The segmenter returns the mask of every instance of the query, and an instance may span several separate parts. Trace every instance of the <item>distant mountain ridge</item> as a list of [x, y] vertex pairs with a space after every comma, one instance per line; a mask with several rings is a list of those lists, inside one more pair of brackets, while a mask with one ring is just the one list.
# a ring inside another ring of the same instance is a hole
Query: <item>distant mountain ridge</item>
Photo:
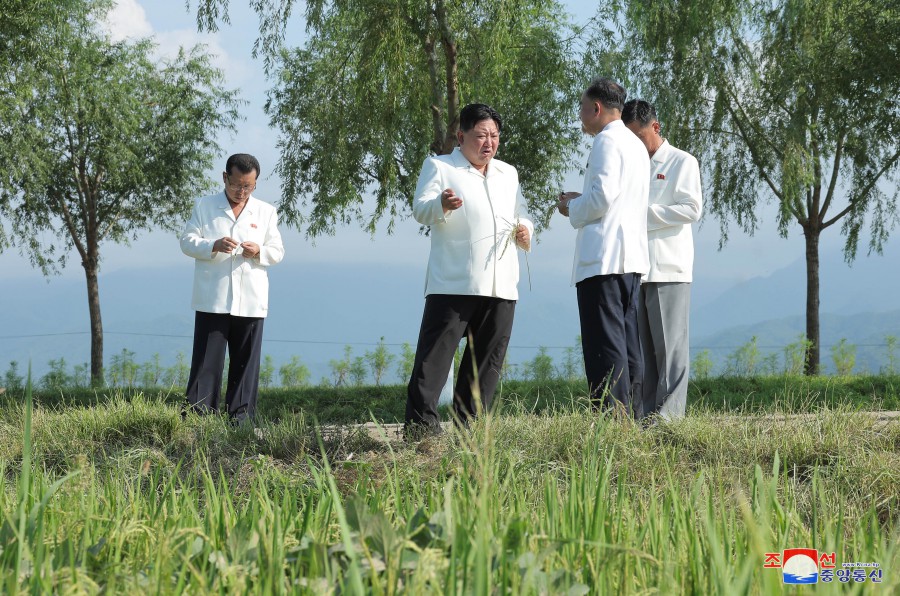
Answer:
[[[344, 345], [352, 344], [354, 356], [361, 356], [382, 337], [399, 354], [401, 342], [415, 345], [423, 304], [424, 266], [311, 263], [291, 263], [271, 269], [270, 316], [266, 323], [264, 353], [272, 356], [278, 366], [297, 354], [312, 371], [314, 383], [330, 374], [329, 361], [342, 357]], [[158, 352], [164, 364], [172, 365], [178, 352], [190, 357], [193, 316], [190, 305], [193, 268], [188, 264], [182, 267], [115, 271], [101, 276], [100, 285], [107, 362], [124, 348], [136, 353], [137, 362], [145, 362]], [[754, 278], [713, 295], [701, 274], [696, 277], [693, 289], [692, 352], [707, 348], [720, 363], [737, 347], [757, 335], [760, 346], [785, 346], [804, 330], [805, 268], [800, 260], [768, 276]], [[89, 329], [84, 282], [76, 278], [53, 278], [48, 282], [36, 276], [5, 283], [15, 288], [5, 292], [0, 319], [0, 372], [14, 359], [23, 371], [30, 359], [38, 376], [46, 372], [48, 360], [62, 358], [71, 366], [89, 359]], [[896, 267], [900, 250], [884, 256], [860, 259], [852, 268], [845, 266], [839, 252], [822, 256], [822, 361], [829, 364], [828, 346], [843, 337], [858, 347], [858, 367], [877, 372], [884, 359], [884, 335], [900, 335], [900, 277], [886, 273]], [[570, 267], [532, 269], [532, 287], [529, 291], [525, 263], [509, 357], [514, 365], [533, 358], [538, 346], [547, 346], [558, 363], [565, 347], [574, 346], [579, 329], [575, 291], [570, 285]], [[392, 370], [388, 382], [399, 381]]]

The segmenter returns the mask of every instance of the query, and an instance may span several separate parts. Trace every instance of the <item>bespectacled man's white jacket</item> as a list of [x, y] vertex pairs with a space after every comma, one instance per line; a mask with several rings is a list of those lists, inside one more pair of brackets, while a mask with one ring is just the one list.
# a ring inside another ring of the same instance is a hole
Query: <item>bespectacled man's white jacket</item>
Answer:
[[[413, 202], [413, 215], [417, 222], [430, 226], [431, 248], [426, 277], [425, 294], [477, 295], [513, 300], [518, 298], [519, 263], [514, 235], [517, 224], [525, 225], [533, 237], [534, 226], [519, 185], [518, 174], [514, 167], [495, 158], [489, 162], [486, 176], [481, 174], [456, 147], [451, 154], [426, 158], [421, 169]], [[448, 188], [452, 188], [464, 203], [459, 209], [444, 214], [441, 202], [441, 192]]]
[[[181, 249], [186, 255], [195, 259], [195, 267], [192, 306], [196, 311], [246, 317], [266, 317], [268, 309], [268, 283], [267, 268], [280, 262], [285, 254], [278, 226], [278, 215], [274, 206], [250, 196], [240, 215], [236, 220], [225, 192], [197, 199], [180, 239]], [[243, 258], [240, 246], [231, 254], [211, 252], [214, 242], [225, 235], [241, 242], [252, 241], [260, 246], [259, 258]]]
[[691, 224], [699, 221], [702, 211], [701, 175], [696, 158], [664, 141], [651, 158], [649, 207], [647, 216], [650, 268], [643, 281], [652, 283], [665, 282], [691, 282], [694, 254]]

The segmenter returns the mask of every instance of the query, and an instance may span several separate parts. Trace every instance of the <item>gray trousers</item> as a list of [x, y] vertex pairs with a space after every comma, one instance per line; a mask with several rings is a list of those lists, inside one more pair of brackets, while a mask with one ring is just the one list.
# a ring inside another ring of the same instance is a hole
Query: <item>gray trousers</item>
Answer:
[[645, 283], [641, 285], [639, 309], [639, 329], [644, 360], [643, 395], [641, 417], [655, 413], [667, 419], [679, 418], [685, 415], [687, 396], [690, 358], [689, 343], [690, 283], [674, 282], [659, 283]]

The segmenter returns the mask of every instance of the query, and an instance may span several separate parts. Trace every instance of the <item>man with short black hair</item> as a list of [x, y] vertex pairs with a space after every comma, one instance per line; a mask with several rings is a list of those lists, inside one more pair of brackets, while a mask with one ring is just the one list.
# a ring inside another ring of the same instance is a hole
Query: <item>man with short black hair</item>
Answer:
[[[224, 192], [198, 199], [181, 236], [181, 251], [196, 260], [192, 304], [196, 314], [191, 369], [186, 393], [188, 404], [199, 413], [219, 411], [223, 405], [227, 414], [236, 422], [252, 418], [256, 409], [263, 325], [268, 309], [268, 285], [267, 268], [280, 262], [284, 254], [276, 208], [252, 196], [261, 169], [258, 160], [249, 154], [235, 154], [228, 158], [223, 176]], [[230, 359], [224, 404], [220, 403], [220, 397], [226, 348]]]
[[581, 97], [580, 117], [583, 131], [595, 137], [586, 168], [583, 192], [560, 192], [557, 208], [578, 231], [572, 279], [577, 291], [585, 368], [591, 398], [595, 406], [620, 409], [630, 416], [634, 414], [632, 397], [641, 395], [642, 361], [637, 322], [638, 297], [641, 275], [648, 271], [646, 216], [648, 195], [649, 161], [646, 150], [641, 143], [622, 123], [621, 114], [626, 96], [624, 88], [606, 77], [593, 80]]
[[672, 146], [660, 134], [661, 127], [654, 107], [644, 100], [631, 100], [625, 104], [622, 118], [624, 123], [644, 143], [651, 160], [650, 191], [647, 221], [650, 268], [641, 285], [639, 309], [639, 326], [644, 359], [643, 396], [639, 415], [646, 416], [657, 414], [667, 419], [683, 417], [686, 409], [689, 369], [689, 329], [690, 297], [694, 251], [691, 224], [699, 221], [702, 210], [701, 176], [697, 160], [690, 154]]
[[489, 408], [498, 382], [512, 328], [519, 275], [517, 246], [530, 251], [533, 224], [520, 189], [517, 171], [513, 166], [494, 158], [499, 146], [502, 120], [497, 112], [485, 104], [469, 104], [461, 110], [457, 138], [459, 145], [451, 154], [429, 157], [423, 163], [413, 201], [413, 217], [421, 224], [430, 226], [431, 248], [426, 276], [425, 305], [408, 392], [405, 418], [407, 435], [415, 438], [425, 433], [441, 433], [437, 407], [441, 389], [445, 383], [461, 338], [468, 337], [454, 392], [454, 412], [457, 420], [464, 424], [481, 409]]

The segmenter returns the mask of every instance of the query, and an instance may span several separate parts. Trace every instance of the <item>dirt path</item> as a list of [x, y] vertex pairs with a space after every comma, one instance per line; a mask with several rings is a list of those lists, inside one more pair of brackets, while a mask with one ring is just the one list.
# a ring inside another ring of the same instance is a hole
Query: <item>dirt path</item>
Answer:
[[[373, 439], [391, 442], [402, 441], [403, 424], [389, 424], [379, 425], [373, 422], [369, 422], [364, 424], [352, 425], [338, 427], [329, 425], [322, 428], [325, 435], [331, 432], [345, 433], [352, 428], [364, 429]], [[728, 424], [738, 424], [752, 420], [760, 422], [786, 422], [814, 420], [818, 414], [808, 413], [810, 414], [770, 414], [758, 416], [736, 415], [722, 415], [723, 423]], [[874, 418], [874, 429], [880, 430], [894, 424], [900, 424], [900, 411], [878, 411], [865, 413]], [[450, 430], [452, 423], [444, 421], [441, 427], [446, 431]]]

